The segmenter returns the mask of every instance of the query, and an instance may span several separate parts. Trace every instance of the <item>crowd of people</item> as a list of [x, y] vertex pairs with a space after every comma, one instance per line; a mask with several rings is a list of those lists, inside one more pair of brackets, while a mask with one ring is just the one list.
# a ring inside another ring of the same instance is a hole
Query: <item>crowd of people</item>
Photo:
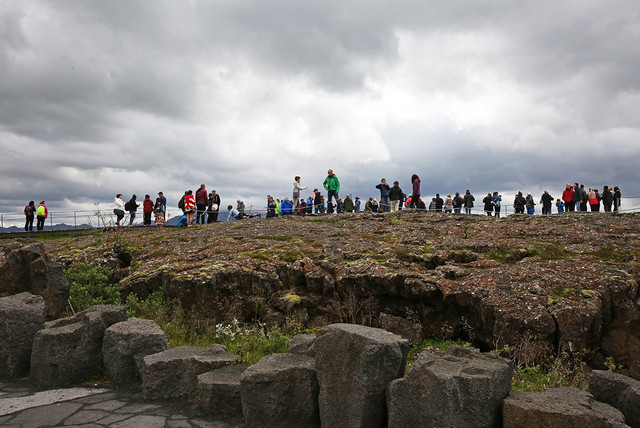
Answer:
[[[421, 195], [421, 181], [417, 174], [411, 176], [411, 194], [405, 194], [396, 180], [391, 187], [384, 177], [375, 187], [380, 193], [380, 200], [370, 196], [363, 205], [360, 197], [349, 194], [340, 199], [340, 182], [333, 170], [329, 169], [323, 184], [327, 197], [317, 188], [305, 199], [301, 193], [309, 187], [302, 185], [300, 175], [294, 178], [291, 198], [276, 199], [267, 194], [266, 218], [271, 218], [286, 215], [296, 214], [358, 212], [396, 212], [403, 209], [409, 209], [453, 213], [471, 214], [476, 200], [468, 189], [462, 195], [458, 192], [441, 197], [438, 193], [426, 204]], [[601, 193], [597, 189], [576, 184], [567, 184], [561, 198], [555, 199], [556, 212], [586, 211], [599, 212], [602, 206], [605, 212], [618, 212], [621, 204], [621, 193], [618, 187], [604, 186]], [[177, 204], [183, 215], [178, 219], [178, 227], [217, 222], [222, 200], [215, 190], [208, 192], [203, 183], [195, 193], [187, 189]], [[167, 209], [167, 200], [160, 191], [154, 202], [148, 193], [140, 205], [135, 194], [125, 204], [120, 193], [115, 196], [113, 213], [116, 217], [116, 226], [123, 227], [125, 215], [129, 213], [129, 225], [133, 224], [138, 208], [142, 205], [143, 225], [150, 226], [153, 215], [155, 225], [159, 230], [164, 226]], [[37, 218], [37, 230], [43, 230], [48, 211], [43, 200], [37, 208], [33, 200], [23, 210], [26, 217], [25, 230], [32, 231], [34, 218]], [[486, 195], [482, 200], [484, 212], [489, 216], [500, 217], [504, 200], [498, 191]], [[515, 213], [535, 214], [535, 200], [530, 192], [526, 197], [519, 191], [515, 196], [512, 205]], [[262, 213], [246, 213], [243, 201], [238, 199], [235, 207], [227, 204], [227, 221], [258, 217], [262, 217]], [[554, 198], [546, 189], [538, 202], [542, 207], [542, 215], [551, 215]]]

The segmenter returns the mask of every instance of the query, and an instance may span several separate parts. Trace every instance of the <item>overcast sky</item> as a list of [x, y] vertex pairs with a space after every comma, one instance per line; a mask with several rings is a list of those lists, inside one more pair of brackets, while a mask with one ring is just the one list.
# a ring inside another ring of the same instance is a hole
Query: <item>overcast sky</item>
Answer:
[[409, 194], [411, 173], [421, 176], [423, 196], [471, 189], [477, 196], [492, 190], [538, 192], [547, 187], [556, 197], [567, 182], [581, 181], [588, 186], [619, 185], [624, 195], [639, 195], [640, 135], [640, 2], [634, 0], [492, 1], [271, 0], [267, 1], [60, 1], [0, 0], [0, 212], [21, 212], [27, 200], [46, 200], [52, 210], [92, 209], [95, 201], [111, 208], [113, 196], [165, 192], [172, 206], [183, 191], [204, 184], [220, 193], [224, 205], [241, 197], [248, 204], [264, 204], [265, 194], [290, 198], [293, 177], [301, 174], [303, 186], [320, 187], [329, 167], [334, 169], [342, 184], [341, 195], [380, 196], [374, 187], [382, 177], [398, 181]]

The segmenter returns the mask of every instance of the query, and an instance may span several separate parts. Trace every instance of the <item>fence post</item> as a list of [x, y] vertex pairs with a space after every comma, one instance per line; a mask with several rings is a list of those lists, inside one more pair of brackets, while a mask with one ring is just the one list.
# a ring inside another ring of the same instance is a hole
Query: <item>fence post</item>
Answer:
[[3, 232], [4, 232], [3, 217], [3, 215], [0, 215], [0, 231]]
[[49, 212], [50, 216], [49, 214], [50, 222], [50, 229], [53, 230], [53, 215], [50, 213]]
[[77, 224], [76, 211], [74, 211], [74, 229], [77, 229]]

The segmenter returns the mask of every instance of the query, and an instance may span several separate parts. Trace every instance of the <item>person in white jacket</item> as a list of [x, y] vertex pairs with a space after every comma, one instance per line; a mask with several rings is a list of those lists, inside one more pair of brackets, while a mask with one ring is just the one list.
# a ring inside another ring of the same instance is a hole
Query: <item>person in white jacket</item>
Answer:
[[293, 179], [295, 180], [293, 184], [293, 194], [292, 205], [295, 211], [295, 212], [299, 212], [299, 207], [300, 191], [308, 188], [307, 186], [303, 186], [300, 184], [301, 176], [297, 176]]
[[116, 225], [118, 227], [122, 226], [120, 223], [125, 214], [125, 205], [123, 201], [122, 200], [122, 194], [117, 194], [114, 201], [114, 208], [113, 213], [117, 216]]

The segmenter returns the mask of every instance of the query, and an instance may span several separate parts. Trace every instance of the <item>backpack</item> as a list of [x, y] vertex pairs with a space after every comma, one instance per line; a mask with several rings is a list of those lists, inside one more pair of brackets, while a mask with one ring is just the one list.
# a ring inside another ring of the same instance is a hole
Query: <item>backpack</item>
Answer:
[[184, 210], [185, 203], [185, 199], [184, 196], [179, 200], [178, 204], [178, 208], [182, 210]]
[[129, 201], [127, 202], [126, 202], [124, 206], [125, 210], [126, 211], [130, 211], [132, 209], [131, 202]]
[[45, 207], [41, 205], [37, 208], [36, 214], [37, 213], [38, 216], [45, 216]]
[[25, 215], [31, 217], [34, 215], [33, 209], [34, 208], [29, 205], [27, 205], [24, 210]]

